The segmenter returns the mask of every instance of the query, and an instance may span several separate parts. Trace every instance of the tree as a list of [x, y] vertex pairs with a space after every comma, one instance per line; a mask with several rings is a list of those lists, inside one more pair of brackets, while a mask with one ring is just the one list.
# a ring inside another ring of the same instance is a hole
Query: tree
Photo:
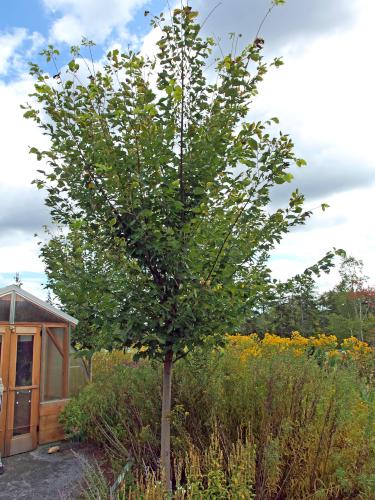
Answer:
[[[303, 197], [297, 190], [292, 194], [287, 207], [270, 211], [270, 188], [292, 180], [289, 169], [292, 164], [302, 165], [306, 162], [296, 157], [290, 137], [282, 133], [273, 137], [271, 130], [279, 121], [275, 118], [262, 122], [250, 122], [248, 113], [257, 88], [270, 66], [281, 66], [280, 58], [267, 65], [262, 58], [263, 39], [258, 38], [239, 52], [215, 59], [213, 39], [201, 39], [196, 13], [189, 7], [174, 10], [169, 24], [162, 15], [151, 22], [161, 33], [156, 61], [133, 52], [110, 51], [103, 65], [95, 64], [91, 56], [91, 41], [72, 49], [73, 58], [63, 70], [58, 65], [58, 51], [51, 46], [44, 52], [47, 62], [55, 65], [57, 81], [36, 64], [31, 64], [31, 73], [37, 80], [33, 96], [39, 104], [26, 106], [25, 117], [34, 119], [51, 141], [49, 149], [41, 151], [31, 147], [31, 152], [48, 161], [48, 167], [36, 183], [47, 190], [47, 200], [54, 222], [84, 239], [94, 266], [97, 258], [105, 262], [95, 285], [100, 293], [106, 282], [106, 266], [124, 278], [116, 320], [120, 326], [116, 339], [123, 347], [134, 347], [140, 355], [163, 361], [163, 384], [161, 434], [161, 469], [167, 489], [171, 489], [170, 434], [171, 380], [173, 363], [210, 338], [217, 346], [225, 342], [225, 333], [238, 330], [248, 309], [255, 306], [271, 280], [267, 262], [270, 251], [292, 227], [305, 222], [311, 213], [303, 210]], [[50, 259], [51, 269], [63, 274], [67, 262], [58, 258]]]
[[339, 338], [344, 338], [350, 336], [357, 336], [362, 340], [371, 340], [368, 337], [372, 336], [374, 331], [375, 293], [373, 287], [367, 287], [368, 277], [364, 275], [363, 268], [363, 262], [351, 256], [344, 256], [342, 260], [339, 271], [340, 277], [340, 282], [331, 290], [321, 295], [320, 299], [321, 309], [321, 325], [327, 331], [334, 334]]
[[47, 230], [49, 241], [41, 246], [40, 256], [44, 262], [47, 279], [46, 287], [58, 298], [59, 306], [78, 319], [79, 323], [72, 331], [72, 343], [77, 350], [77, 354], [83, 359], [90, 381], [92, 377], [92, 355], [101, 349], [111, 350], [122, 346], [121, 339], [116, 340], [116, 326], [118, 322], [118, 316], [127, 285], [126, 275], [123, 271], [127, 264], [124, 254], [117, 255], [115, 260], [108, 260], [106, 253], [100, 252], [99, 248], [94, 249], [87, 228], [85, 233], [73, 224], [66, 235], [63, 231], [53, 234]]
[[334, 249], [312, 266], [306, 269], [303, 273], [296, 275], [284, 282], [273, 280], [273, 286], [268, 287], [263, 295], [261, 309], [252, 310], [242, 330], [247, 333], [256, 332], [261, 335], [267, 332], [274, 332], [282, 336], [288, 336], [296, 330], [307, 336], [313, 335], [318, 331], [321, 317], [321, 307], [320, 298], [317, 292], [316, 278], [323, 273], [329, 273], [335, 264], [334, 257], [346, 255], [344, 251], [339, 249]]
[[282, 290], [268, 313], [272, 330], [280, 335], [289, 336], [291, 332], [296, 330], [307, 336], [312, 335], [317, 331], [318, 317], [318, 307], [315, 280], [310, 276], [306, 276], [302, 275], [293, 280], [287, 289]]
[[359, 322], [359, 336], [362, 341], [364, 340], [364, 331], [373, 333], [374, 329], [375, 296], [375, 289], [372, 287], [368, 287], [366, 288], [362, 287], [361, 289], [348, 293], [348, 299], [353, 305], [354, 310]]
[[362, 290], [368, 280], [368, 277], [364, 275], [363, 268], [363, 261], [355, 259], [353, 256], [347, 256], [342, 258], [342, 260], [339, 271], [340, 277], [341, 278], [339, 283], [337, 286], [337, 291], [349, 293], [356, 292]]

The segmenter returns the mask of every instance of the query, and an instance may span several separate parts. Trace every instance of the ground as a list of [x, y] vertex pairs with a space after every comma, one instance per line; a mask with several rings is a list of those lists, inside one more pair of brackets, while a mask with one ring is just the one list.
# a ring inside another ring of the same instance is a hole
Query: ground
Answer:
[[82, 478], [85, 458], [89, 453], [88, 448], [68, 443], [60, 443], [60, 451], [53, 454], [48, 454], [49, 445], [42, 446], [31, 452], [17, 455], [3, 459], [5, 471], [0, 478], [0, 499], [5, 500], [72, 500], [78, 498], [79, 483]]

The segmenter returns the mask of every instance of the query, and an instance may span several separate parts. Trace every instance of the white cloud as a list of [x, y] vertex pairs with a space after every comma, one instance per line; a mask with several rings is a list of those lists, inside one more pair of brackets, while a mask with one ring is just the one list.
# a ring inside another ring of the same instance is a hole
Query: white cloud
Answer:
[[[266, 47], [276, 51], [288, 40], [295, 42], [310, 40], [333, 30], [349, 26], [353, 21], [360, 8], [360, 0], [286, 0], [285, 5], [275, 8], [262, 25], [259, 33], [266, 40]], [[192, 4], [201, 14], [201, 20], [205, 20], [204, 27], [205, 32], [220, 38], [223, 51], [230, 50], [231, 44], [227, 33], [232, 32], [243, 35], [242, 44], [251, 42], [258, 30], [262, 21], [271, 4], [271, 0], [235, 0], [218, 2], [217, 0], [192, 0]]]
[[148, 0], [109, 0], [105, 1], [101, 0], [43, 0], [46, 7], [51, 11], [61, 16], [53, 24], [51, 30], [51, 36], [54, 40], [65, 42], [69, 44], [78, 43], [84, 35], [98, 43], [102, 42], [109, 37], [114, 29], [122, 30], [125, 34], [124, 28], [128, 22], [132, 20], [135, 9], [141, 7], [146, 4]]
[[372, 63], [372, 48], [375, 44], [375, 33], [370, 22], [375, 16], [375, 3], [365, 0], [362, 4], [361, 14], [356, 23], [350, 30], [338, 31], [331, 35], [321, 37], [311, 42], [305, 47], [289, 45], [282, 53], [286, 53], [285, 66], [267, 76], [255, 103], [254, 112], [263, 116], [277, 115], [280, 119], [282, 128], [290, 132], [299, 150], [304, 149], [323, 159], [325, 165], [334, 167], [335, 163], [341, 164], [344, 159], [346, 163], [351, 163], [353, 169], [359, 166], [373, 170], [375, 175], [373, 149], [373, 117], [375, 113], [375, 101], [372, 96], [375, 85], [375, 71]]
[[82, 29], [83, 29], [79, 21], [76, 17], [69, 15], [65, 15], [58, 20], [52, 25], [51, 33], [53, 40], [63, 41], [68, 43], [72, 45], [78, 42], [82, 39], [83, 34]]
[[45, 39], [43, 35], [41, 33], [37, 32], [33, 32], [28, 36], [29, 42], [30, 40], [31, 45], [29, 49], [26, 53], [26, 57], [31, 57], [35, 55], [35, 54], [45, 43]]
[[8, 73], [18, 74], [24, 72], [27, 67], [27, 60], [34, 55], [37, 50], [39, 50], [45, 41], [43, 36], [40, 33], [36, 32], [29, 33], [26, 28], [15, 28], [8, 32], [0, 33], [0, 76], [8, 75]]
[[[304, 231], [295, 231], [287, 235], [277, 248], [271, 261], [271, 268], [274, 272], [276, 277], [283, 280], [303, 271], [307, 267], [315, 263], [334, 247], [343, 249], [350, 255], [363, 260], [365, 265], [365, 272], [371, 279], [373, 284], [375, 280], [375, 234], [373, 230], [373, 215], [375, 211], [375, 186], [336, 194], [325, 199], [331, 207], [324, 212], [317, 211], [313, 216], [310, 227], [308, 222]], [[337, 271], [329, 275], [323, 275], [319, 282], [321, 289], [327, 289], [337, 283]]]
[[42, 166], [28, 152], [30, 146], [42, 147], [47, 142], [33, 123], [23, 118], [23, 112], [19, 106], [27, 100], [27, 95], [32, 89], [32, 82], [26, 75], [23, 79], [7, 84], [0, 82], [0, 108], [2, 112], [0, 116], [0, 134], [1, 140], [0, 177], [1, 181], [0, 192], [0, 272], [13, 272], [24, 269], [37, 272], [42, 271], [43, 267], [37, 256], [38, 252], [37, 241], [34, 237], [34, 232], [39, 229], [35, 224], [35, 216], [40, 222], [40, 226], [48, 221], [48, 217], [42, 222], [44, 210], [42, 200], [35, 188], [31, 186], [31, 182], [36, 176], [36, 170]]
[[28, 277], [22, 278], [22, 274], [21, 272], [22, 288], [28, 292], [43, 300], [47, 300], [48, 296], [47, 292], [40, 282], [45, 282], [45, 276], [41, 274], [37, 275], [32, 278]]
[[23, 43], [27, 36], [27, 30], [23, 28], [14, 28], [11, 32], [5, 33], [0, 33], [0, 75], [6, 74], [11, 66], [16, 63], [15, 58], [15, 52], [18, 47]]
[[[331, 206], [325, 213], [314, 215], [310, 229], [308, 221], [305, 229], [289, 234], [275, 252], [271, 266], [278, 278], [286, 279], [314, 263], [333, 247], [343, 248], [350, 254], [364, 261], [366, 273], [375, 281], [375, 237], [372, 230], [375, 210], [375, 160], [373, 152], [373, 118], [375, 114], [375, 101], [372, 96], [375, 85], [375, 72], [372, 62], [372, 48], [375, 44], [375, 35], [371, 22], [375, 15], [375, 4], [368, 0], [362, 0], [360, 4], [357, 21], [350, 29], [340, 30], [308, 42], [305, 46], [289, 44], [281, 53], [286, 53], [285, 66], [268, 74], [254, 103], [252, 118], [276, 116], [280, 118], [282, 130], [288, 132], [294, 140], [297, 152], [308, 161], [308, 169], [299, 172], [295, 186], [302, 186], [307, 193], [307, 206], [315, 206], [324, 201]], [[322, 289], [332, 286], [337, 278], [337, 272], [324, 277], [319, 281]]]
[[156, 56], [158, 49], [157, 42], [161, 39], [162, 33], [160, 26], [155, 28], [151, 29], [143, 39], [142, 44], [141, 52], [147, 56], [151, 58]]
[[0, 273], [11, 273], [19, 271], [26, 270], [29, 272], [43, 272], [44, 270], [42, 262], [37, 257], [37, 243], [33, 234], [26, 234], [22, 232], [14, 232], [12, 240], [2, 243], [0, 247]]
[[29, 155], [29, 146], [43, 147], [48, 143], [33, 121], [23, 119], [23, 110], [19, 107], [28, 100], [28, 95], [33, 89], [33, 84], [32, 79], [25, 75], [21, 80], [7, 84], [0, 81], [0, 108], [2, 112], [0, 115], [0, 134], [2, 145], [1, 152], [0, 171], [2, 189], [6, 186], [14, 191], [15, 196], [17, 196], [16, 187], [25, 186], [29, 187], [36, 174], [36, 169], [41, 168], [40, 165], [33, 156]]
[[328, 38], [317, 40], [298, 56], [286, 56], [286, 66], [271, 75], [263, 86], [257, 108], [263, 108], [278, 114], [281, 120], [300, 142], [320, 151], [320, 154], [341, 155], [352, 158], [355, 162], [373, 165], [372, 138], [373, 133], [371, 125], [375, 108], [375, 102], [371, 97], [375, 84], [375, 73], [373, 67], [369, 62], [369, 54], [367, 50], [360, 50], [354, 45], [358, 35], [362, 37], [363, 45], [367, 47], [375, 46], [375, 34], [358, 28], [349, 33], [334, 35]]

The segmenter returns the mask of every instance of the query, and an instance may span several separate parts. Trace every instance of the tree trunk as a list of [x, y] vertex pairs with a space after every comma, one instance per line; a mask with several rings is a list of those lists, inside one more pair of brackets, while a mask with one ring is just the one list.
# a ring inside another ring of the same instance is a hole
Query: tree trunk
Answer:
[[92, 354], [89, 358], [89, 382], [92, 383], [93, 379], [93, 356]]
[[360, 299], [359, 304], [359, 310], [360, 328], [360, 338], [362, 342], [363, 340], [363, 332], [362, 315], [362, 304]]
[[171, 402], [171, 389], [172, 373], [173, 351], [168, 351], [165, 356], [163, 368], [163, 386], [162, 407], [161, 430], [161, 457], [160, 461], [162, 478], [167, 492], [172, 492], [171, 473], [171, 461], [170, 438], [170, 424]]
[[87, 381], [91, 383], [93, 379], [93, 366], [92, 359], [93, 355], [89, 355], [89, 356], [81, 358], [85, 372], [86, 372]]

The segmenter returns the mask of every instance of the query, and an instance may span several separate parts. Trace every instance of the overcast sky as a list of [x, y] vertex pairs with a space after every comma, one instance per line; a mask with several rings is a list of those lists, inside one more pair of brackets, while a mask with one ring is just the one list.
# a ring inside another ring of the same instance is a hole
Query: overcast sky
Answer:
[[[375, 239], [373, 219], [375, 211], [375, 163], [373, 151], [373, 122], [375, 115], [374, 29], [375, 5], [374, 0], [288, 0], [285, 6], [275, 8], [262, 28], [266, 57], [284, 56], [285, 65], [267, 75], [250, 115], [251, 119], [279, 116], [281, 129], [293, 137], [298, 154], [307, 160], [308, 166], [295, 172], [295, 180], [275, 193], [273, 204], [283, 203], [290, 192], [297, 186], [306, 194], [307, 208], [314, 208], [326, 201], [331, 207], [324, 213], [318, 210], [306, 226], [287, 236], [274, 254], [270, 264], [277, 278], [285, 279], [312, 264], [334, 246], [346, 249], [351, 254], [364, 260], [366, 272], [375, 283]], [[32, 85], [27, 73], [27, 61], [38, 60], [38, 51], [52, 41], [68, 57], [67, 48], [85, 36], [97, 41], [95, 56], [99, 59], [107, 49], [115, 44], [134, 45], [148, 50], [152, 48], [154, 37], [143, 14], [145, 9], [157, 14], [165, 8], [166, 2], [157, 0], [1, 0], [0, 8], [0, 286], [10, 283], [15, 272], [20, 271], [26, 290], [42, 295], [43, 266], [38, 257], [38, 240], [34, 236], [49, 219], [42, 195], [30, 183], [39, 165], [28, 154], [28, 146], [43, 144], [44, 139], [33, 123], [24, 120], [19, 105], [25, 101]], [[224, 49], [229, 32], [241, 33], [244, 41], [252, 40], [262, 19], [270, 4], [269, 0], [222, 0], [220, 4], [215, 0], [194, 0], [191, 5], [201, 11], [202, 20], [209, 14], [204, 26], [205, 33], [219, 39]], [[322, 280], [320, 284], [324, 289], [332, 285], [337, 277], [333, 275]]]

